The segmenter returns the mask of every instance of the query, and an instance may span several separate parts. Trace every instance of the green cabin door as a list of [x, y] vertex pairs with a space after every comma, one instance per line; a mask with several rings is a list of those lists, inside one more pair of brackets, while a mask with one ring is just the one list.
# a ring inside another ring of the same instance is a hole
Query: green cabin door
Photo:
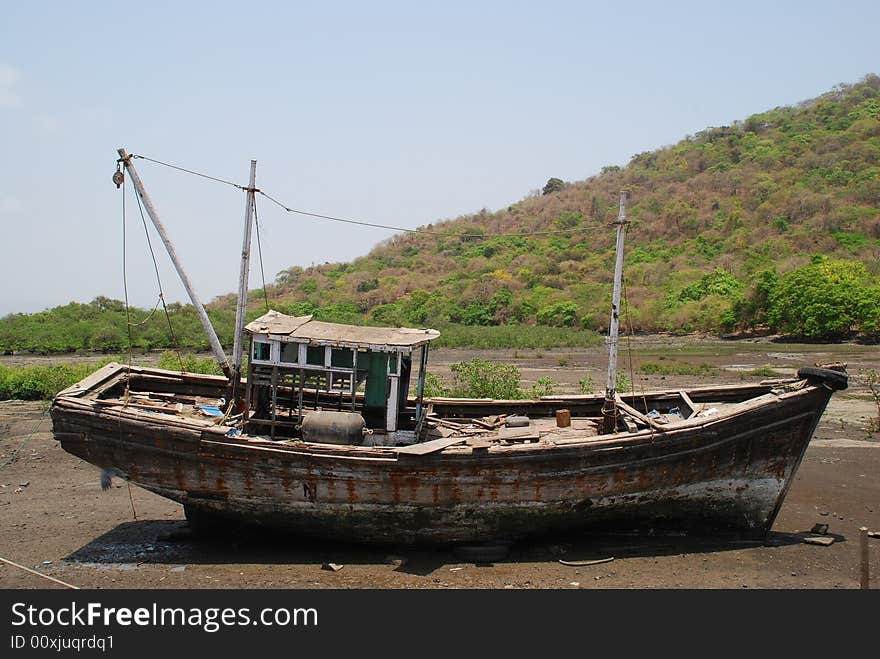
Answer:
[[365, 390], [364, 418], [368, 427], [377, 428], [384, 428], [388, 393], [388, 353], [380, 352], [368, 352], [369, 358]]

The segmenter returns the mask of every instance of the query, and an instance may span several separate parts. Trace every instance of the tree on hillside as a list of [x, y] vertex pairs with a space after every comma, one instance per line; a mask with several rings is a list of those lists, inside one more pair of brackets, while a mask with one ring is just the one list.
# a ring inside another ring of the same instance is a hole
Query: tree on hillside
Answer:
[[856, 261], [836, 260], [817, 255], [810, 264], [784, 274], [769, 296], [768, 320], [773, 327], [784, 332], [793, 333], [812, 338], [829, 338], [845, 336], [855, 331], [876, 332], [880, 327], [880, 286], [874, 285], [864, 264]]
[[562, 190], [566, 187], [565, 183], [561, 179], [553, 177], [548, 180], [543, 189], [542, 192], [543, 195], [548, 195]]

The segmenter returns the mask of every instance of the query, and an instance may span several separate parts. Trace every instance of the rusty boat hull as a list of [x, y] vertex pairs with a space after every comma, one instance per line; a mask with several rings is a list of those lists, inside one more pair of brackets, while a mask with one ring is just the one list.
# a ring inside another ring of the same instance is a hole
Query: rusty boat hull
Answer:
[[[57, 396], [51, 408], [53, 430], [64, 450], [148, 490], [183, 504], [189, 516], [203, 515], [261, 525], [304, 535], [367, 543], [450, 543], [513, 539], [558, 532], [655, 530], [689, 533], [719, 532], [741, 537], [760, 537], [769, 532], [834, 387], [820, 378], [688, 390], [685, 399], [700, 407], [720, 401], [718, 412], [665, 424], [644, 424], [633, 431], [591, 435], [544, 436], [538, 441], [454, 445], [418, 456], [389, 446], [349, 446], [236, 435], [233, 428], [222, 424], [144, 409], [109, 396], [122, 387], [209, 394], [223, 392], [225, 379], [138, 368], [136, 374], [119, 365], [110, 365]], [[433, 401], [434, 412], [449, 417], [481, 414], [488, 409], [547, 417], [564, 407], [576, 418], [599, 414], [601, 396], [571, 396], [528, 401]], [[632, 404], [669, 410], [682, 392], [656, 392], [627, 399]]]

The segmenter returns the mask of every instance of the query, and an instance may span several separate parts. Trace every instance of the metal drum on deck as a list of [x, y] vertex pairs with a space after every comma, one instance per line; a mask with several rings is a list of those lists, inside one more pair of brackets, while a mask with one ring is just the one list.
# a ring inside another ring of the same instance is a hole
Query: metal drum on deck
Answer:
[[352, 445], [358, 445], [363, 442], [365, 422], [359, 413], [332, 411], [314, 411], [305, 413], [302, 424], [302, 439], [306, 441], [335, 444]]

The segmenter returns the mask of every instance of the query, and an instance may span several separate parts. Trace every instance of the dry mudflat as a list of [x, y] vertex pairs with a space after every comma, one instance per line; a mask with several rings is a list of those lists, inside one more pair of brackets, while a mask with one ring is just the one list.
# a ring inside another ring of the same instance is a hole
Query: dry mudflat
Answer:
[[[821, 422], [770, 535], [763, 543], [733, 543], [712, 538], [592, 537], [552, 537], [513, 545], [506, 559], [493, 563], [470, 563], [449, 549], [369, 548], [242, 533], [201, 541], [188, 535], [181, 506], [116, 479], [110, 491], [101, 492], [98, 469], [62, 451], [51, 435], [45, 402], [0, 401], [0, 553], [2, 557], [77, 586], [95, 588], [449, 588], [858, 588], [859, 579], [859, 526], [880, 530], [880, 437], [865, 430], [879, 411], [860, 376], [869, 369], [880, 370], [880, 350], [876, 346], [782, 344], [765, 340], [722, 341], [709, 338], [651, 336], [622, 341], [622, 371], [632, 372], [636, 390], [764, 380], [768, 369], [781, 375], [794, 374], [798, 367], [820, 361], [848, 362], [851, 388], [835, 395]], [[588, 349], [473, 351], [439, 350], [432, 353], [433, 370], [448, 377], [450, 363], [476, 356], [518, 364], [526, 389], [540, 377], [552, 377], [558, 393], [578, 391], [578, 380], [591, 377], [597, 391], [604, 387], [604, 347]], [[0, 562], [0, 588], [57, 588], [61, 586]], [[816, 523], [827, 524], [831, 546], [805, 545], [803, 537]], [[869, 540], [872, 587], [880, 586], [880, 539]], [[639, 375], [639, 367], [648, 362], [668, 365], [668, 374]], [[687, 368], [704, 364], [708, 373], [698, 376], [679, 374]], [[560, 562], [614, 559], [589, 566], [567, 566]], [[321, 569], [327, 562], [342, 566], [338, 571]], [[2, 363], [21, 362], [21, 357], [6, 357]]]

